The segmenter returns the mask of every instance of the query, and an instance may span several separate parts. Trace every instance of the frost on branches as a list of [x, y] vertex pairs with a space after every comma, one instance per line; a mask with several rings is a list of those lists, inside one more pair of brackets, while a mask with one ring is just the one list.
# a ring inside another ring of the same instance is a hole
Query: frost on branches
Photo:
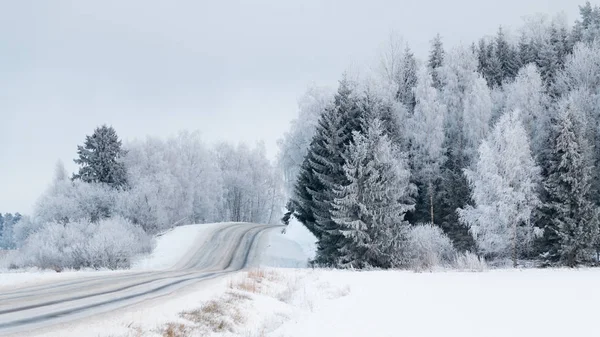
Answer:
[[338, 231], [346, 238], [345, 243], [340, 249], [340, 266], [362, 267], [371, 266], [388, 268], [404, 265], [409, 224], [404, 219], [405, 213], [414, 208], [411, 196], [410, 172], [405, 161], [384, 133], [380, 121], [376, 119], [367, 124], [365, 134], [354, 133], [354, 143], [349, 146], [345, 164], [343, 168], [347, 184], [336, 187], [332, 213], [333, 220], [339, 227]]
[[479, 158], [474, 168], [465, 170], [465, 174], [472, 189], [471, 198], [475, 205], [459, 209], [460, 220], [469, 226], [471, 232], [475, 238], [479, 249], [488, 256], [499, 257], [512, 257], [513, 263], [516, 266], [519, 253], [527, 248], [526, 244], [531, 242], [533, 231], [530, 221], [533, 211], [539, 204], [536, 190], [540, 181], [540, 171], [532, 158], [528, 137], [519, 117], [519, 112], [515, 110], [504, 114], [500, 119], [488, 138], [483, 141], [479, 149]]
[[582, 125], [576, 116], [578, 112], [568, 100], [559, 113], [558, 122], [554, 134], [554, 146], [551, 157], [550, 174], [545, 184], [545, 188], [548, 194], [548, 201], [545, 207], [550, 213], [552, 219], [545, 229], [546, 240], [550, 243], [549, 249], [545, 254], [546, 259], [553, 261], [559, 260], [568, 266], [573, 266], [591, 261], [593, 257], [593, 247], [597, 244], [599, 215], [597, 206], [591, 200], [591, 173], [594, 166], [590, 165], [589, 147], [582, 135]]

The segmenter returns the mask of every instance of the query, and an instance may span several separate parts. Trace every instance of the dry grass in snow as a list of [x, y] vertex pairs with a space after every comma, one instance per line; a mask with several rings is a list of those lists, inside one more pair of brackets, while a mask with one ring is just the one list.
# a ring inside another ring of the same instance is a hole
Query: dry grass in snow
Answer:
[[315, 300], [320, 299], [327, 299], [343, 297], [350, 293], [349, 287], [337, 288], [326, 282], [318, 282], [318, 276], [319, 272], [305, 269], [301, 270], [260, 268], [237, 274], [228, 280], [225, 290], [202, 303], [196, 308], [180, 312], [177, 319], [163, 324], [155, 329], [140, 331], [138, 327], [130, 327], [131, 334], [121, 337], [139, 336], [176, 337], [213, 336], [230, 336], [259, 337], [266, 336], [278, 328], [292, 317], [298, 317], [313, 312], [315, 308]]

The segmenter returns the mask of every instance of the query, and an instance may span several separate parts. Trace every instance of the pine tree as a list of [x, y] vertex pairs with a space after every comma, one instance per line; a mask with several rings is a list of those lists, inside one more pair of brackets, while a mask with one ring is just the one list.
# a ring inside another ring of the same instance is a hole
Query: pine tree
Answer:
[[342, 79], [332, 106], [326, 109], [319, 120], [315, 134], [312, 140], [306, 157], [302, 165], [291, 204], [295, 217], [318, 238], [318, 249], [315, 263], [334, 266], [338, 264], [340, 255], [339, 250], [344, 240], [331, 216], [331, 209], [334, 198], [334, 189], [346, 183], [343, 168], [345, 161], [343, 156], [348, 145], [352, 142], [353, 132], [360, 132], [362, 128], [362, 111], [359, 107], [348, 80]]
[[369, 266], [388, 268], [402, 266], [408, 225], [404, 218], [404, 214], [415, 206], [411, 198], [410, 173], [404, 160], [398, 158], [398, 152], [385, 134], [380, 121], [376, 119], [370, 122], [364, 135], [357, 132], [354, 135], [354, 143], [349, 146], [344, 167], [347, 183], [336, 188], [336, 197], [334, 201], [332, 214], [340, 232], [346, 240], [340, 250], [340, 265], [361, 268]]
[[469, 226], [471, 232], [474, 236], [481, 251], [487, 255], [498, 257], [512, 257], [514, 266], [517, 266], [518, 251], [523, 249], [523, 245], [531, 240], [533, 231], [530, 221], [533, 212], [539, 202], [537, 191], [540, 170], [535, 164], [531, 154], [527, 133], [523, 127], [517, 110], [502, 115], [489, 137], [483, 141], [479, 149], [479, 158], [474, 170], [466, 169], [465, 174], [472, 189], [472, 199], [475, 206], [467, 206], [459, 210], [460, 220]]
[[92, 136], [87, 136], [83, 146], [78, 146], [78, 158], [73, 161], [80, 165], [79, 172], [73, 175], [73, 179], [79, 179], [87, 183], [104, 183], [114, 188], [124, 187], [127, 183], [126, 170], [124, 164], [120, 161], [126, 152], [121, 148], [122, 144], [113, 128], [104, 125], [95, 129]]
[[428, 67], [432, 77], [433, 85], [437, 90], [441, 90], [441, 81], [438, 74], [439, 68], [443, 66], [444, 60], [444, 52], [442, 40], [440, 34], [438, 33], [431, 42], [431, 48], [428, 60]]
[[577, 110], [568, 102], [561, 107], [554, 133], [552, 159], [550, 165], [549, 175], [544, 185], [547, 195], [545, 210], [552, 220], [544, 227], [544, 235], [547, 250], [543, 256], [549, 261], [559, 261], [568, 266], [573, 266], [590, 261], [593, 255], [593, 248], [598, 235], [598, 209], [590, 198], [590, 181], [592, 167], [589, 162], [589, 146], [581, 133], [582, 126], [576, 116]]

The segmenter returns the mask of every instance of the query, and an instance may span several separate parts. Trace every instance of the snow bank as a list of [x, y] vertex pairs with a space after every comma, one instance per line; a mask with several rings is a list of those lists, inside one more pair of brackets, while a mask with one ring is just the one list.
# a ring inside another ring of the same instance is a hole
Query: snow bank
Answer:
[[10, 287], [12, 290], [15, 285], [21, 287], [39, 285], [46, 283], [62, 281], [78, 278], [94, 277], [96, 276], [111, 275], [117, 273], [126, 273], [126, 270], [94, 270], [90, 269], [84, 270], [65, 270], [59, 273], [51, 270], [41, 270], [37, 268], [26, 268], [28, 269], [8, 270], [0, 270], [0, 293], [3, 288]]
[[300, 244], [279, 230], [275, 229], [265, 233], [265, 236], [262, 250], [260, 253], [260, 265], [263, 266], [289, 268], [303, 268], [308, 265], [309, 257]]
[[201, 236], [221, 224], [216, 223], [212, 224], [198, 224], [182, 226], [174, 228], [161, 235], [156, 238], [156, 247], [150, 255], [142, 257], [133, 263], [131, 270], [162, 270], [171, 268], [184, 258], [187, 253], [192, 249], [193, 245], [198, 244]]

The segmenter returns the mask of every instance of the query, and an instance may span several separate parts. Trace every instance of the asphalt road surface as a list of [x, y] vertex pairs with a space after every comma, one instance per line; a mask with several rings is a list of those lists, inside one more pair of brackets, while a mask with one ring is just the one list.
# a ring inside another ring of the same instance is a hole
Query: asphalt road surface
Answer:
[[162, 271], [135, 271], [59, 281], [24, 287], [7, 289], [0, 294], [0, 335], [13, 334], [46, 327], [111, 311], [171, 293], [186, 286], [241, 270], [255, 263], [260, 247], [259, 240], [263, 232], [280, 227], [242, 223], [227, 223], [215, 227], [197, 243], [174, 268]]

